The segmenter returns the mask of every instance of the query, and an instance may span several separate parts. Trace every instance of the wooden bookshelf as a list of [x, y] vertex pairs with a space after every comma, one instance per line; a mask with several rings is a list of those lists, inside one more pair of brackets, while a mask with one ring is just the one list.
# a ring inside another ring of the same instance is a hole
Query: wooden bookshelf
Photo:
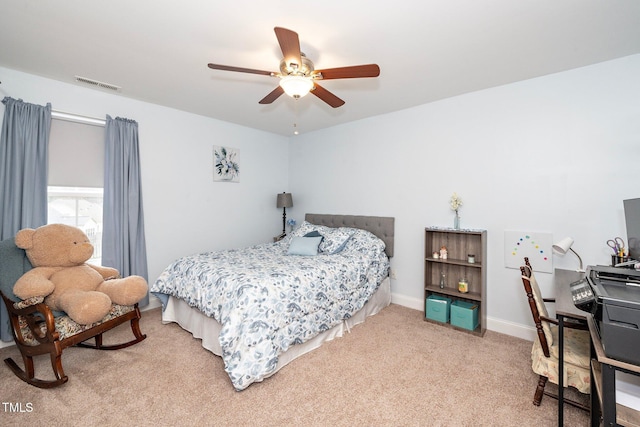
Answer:
[[[425, 307], [424, 316], [425, 321], [435, 323], [483, 337], [486, 330], [486, 262], [487, 234], [486, 230], [427, 227], [425, 231], [425, 267], [424, 290], [425, 301], [431, 295], [437, 295], [447, 297], [454, 301], [459, 300], [470, 302], [478, 305], [478, 327], [472, 331], [454, 326], [449, 323], [438, 322], [427, 318]], [[469, 293], [462, 293], [458, 291], [458, 280], [463, 277], [467, 279], [469, 288]], [[433, 257], [434, 252], [439, 253], [441, 246], [447, 247], [447, 259]], [[440, 288], [440, 279], [443, 272], [445, 276], [445, 286]], [[474, 254], [475, 262], [470, 263], [467, 257]]]

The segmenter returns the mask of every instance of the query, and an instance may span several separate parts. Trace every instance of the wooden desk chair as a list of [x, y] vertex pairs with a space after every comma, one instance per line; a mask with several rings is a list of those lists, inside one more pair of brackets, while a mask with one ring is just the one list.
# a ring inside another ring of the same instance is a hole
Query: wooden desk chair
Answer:
[[[520, 267], [523, 283], [537, 332], [537, 338], [534, 342], [531, 355], [533, 371], [540, 376], [534, 396], [533, 404], [539, 407], [543, 394], [558, 399], [557, 395], [544, 390], [548, 380], [558, 385], [558, 320], [549, 317], [545, 302], [555, 302], [555, 299], [542, 298], [540, 290], [527, 256], [524, 258], [526, 264]], [[585, 394], [590, 394], [590, 339], [587, 325], [568, 322], [564, 322], [564, 376], [563, 383], [565, 387], [570, 386]], [[564, 402], [588, 411], [589, 407], [579, 402], [564, 398]]]
[[[72, 346], [84, 347], [105, 350], [114, 350], [124, 348], [140, 342], [147, 337], [141, 333], [139, 326], [140, 312], [137, 304], [133, 306], [112, 305], [112, 309], [100, 322], [89, 325], [79, 325], [63, 313], [53, 311], [43, 302], [44, 298], [38, 297], [22, 301], [13, 294], [13, 285], [24, 273], [32, 268], [24, 250], [17, 247], [12, 238], [0, 241], [0, 294], [8, 310], [14, 340], [21, 354], [25, 369], [21, 369], [13, 359], [7, 358], [5, 362], [17, 377], [30, 384], [42, 388], [52, 388], [69, 381], [62, 368], [62, 353], [65, 348]], [[131, 325], [134, 339], [125, 343], [114, 345], [102, 345], [102, 333], [128, 321]], [[49, 354], [56, 380], [43, 380], [35, 377], [33, 356]], [[91, 338], [95, 338], [95, 344], [84, 343]]]

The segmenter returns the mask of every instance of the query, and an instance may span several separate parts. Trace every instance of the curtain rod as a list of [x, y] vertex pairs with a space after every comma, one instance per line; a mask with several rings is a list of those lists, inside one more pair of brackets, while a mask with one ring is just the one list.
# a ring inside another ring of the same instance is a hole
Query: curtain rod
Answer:
[[98, 118], [80, 115], [61, 111], [52, 109], [51, 114], [52, 118], [57, 119], [80, 123], [98, 126], [105, 126], [107, 120]]

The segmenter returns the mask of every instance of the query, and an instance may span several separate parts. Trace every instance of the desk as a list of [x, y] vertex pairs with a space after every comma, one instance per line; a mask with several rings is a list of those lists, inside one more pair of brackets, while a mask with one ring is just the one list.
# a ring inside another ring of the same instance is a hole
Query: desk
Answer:
[[584, 277], [585, 273], [572, 270], [555, 269], [554, 276], [554, 285], [556, 292], [556, 317], [558, 321], [558, 344], [559, 358], [558, 387], [558, 426], [563, 426], [564, 390], [564, 322], [567, 318], [583, 321], [587, 320], [588, 313], [579, 309], [574, 305], [570, 290], [570, 284]]
[[640, 425], [640, 412], [628, 407], [616, 403], [616, 388], [615, 379], [616, 371], [626, 372], [635, 375], [640, 375], [640, 366], [635, 365], [608, 358], [605, 354], [593, 316], [589, 315], [587, 319], [592, 343], [591, 350], [592, 356], [591, 379], [591, 426], [600, 426], [599, 412], [595, 408], [601, 407], [603, 426], [632, 425]]

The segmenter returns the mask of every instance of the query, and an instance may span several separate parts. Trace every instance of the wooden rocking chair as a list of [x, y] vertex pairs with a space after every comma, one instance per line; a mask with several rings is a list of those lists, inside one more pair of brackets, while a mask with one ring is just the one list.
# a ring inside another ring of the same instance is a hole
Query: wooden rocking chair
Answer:
[[[24, 364], [24, 371], [12, 358], [6, 358], [5, 362], [17, 377], [34, 386], [42, 388], [52, 388], [69, 381], [62, 368], [62, 353], [65, 348], [74, 346], [106, 350], [118, 350], [135, 344], [147, 338], [141, 332], [139, 326], [140, 312], [137, 304], [129, 306], [112, 305], [111, 311], [99, 322], [89, 325], [79, 325], [63, 313], [53, 311], [43, 302], [44, 298], [40, 297], [22, 301], [13, 294], [13, 285], [24, 273], [32, 268], [24, 250], [17, 247], [13, 238], [0, 241], [0, 293], [8, 312], [15, 343], [21, 354]], [[118, 345], [103, 345], [102, 340], [103, 333], [119, 325], [129, 321], [134, 336], [133, 340]], [[33, 357], [46, 354], [50, 355], [55, 380], [43, 380], [35, 377]], [[94, 344], [84, 342], [92, 338], [96, 339]]]

